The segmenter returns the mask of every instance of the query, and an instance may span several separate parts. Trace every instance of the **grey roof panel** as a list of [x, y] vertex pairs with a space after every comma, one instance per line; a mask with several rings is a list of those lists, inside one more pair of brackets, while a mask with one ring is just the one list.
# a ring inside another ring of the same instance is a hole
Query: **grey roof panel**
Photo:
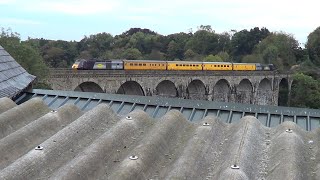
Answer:
[[[225, 110], [206, 109], [199, 112], [186, 101], [177, 102], [181, 105], [166, 109], [164, 106], [122, 101], [116, 101], [121, 98], [116, 96], [105, 99], [86, 99], [83, 94], [77, 98], [69, 96], [64, 99], [57, 95], [47, 93], [42, 99], [52, 100], [45, 103], [40, 97], [29, 100], [17, 106], [13, 105], [0, 112], [0, 125], [1, 130], [0, 143], [0, 179], [320, 179], [320, 173], [316, 170], [319, 165], [320, 129], [308, 132], [289, 119], [281, 124], [271, 128], [264, 126], [259, 120], [252, 116], [241, 117], [246, 114], [240, 111], [233, 111], [226, 121], [213, 116], [209, 116], [192, 122], [187, 120], [210, 114], [226, 118], [229, 111]], [[65, 104], [54, 111], [50, 111], [48, 103]], [[271, 113], [266, 117], [273, 117], [275, 122], [285, 118], [280, 115]], [[97, 105], [90, 110], [82, 112], [78, 104], [84, 109], [90, 105], [91, 100]], [[15, 104], [11, 100], [1, 98], [0, 107], [4, 107], [6, 103]], [[30, 93], [25, 95], [18, 101], [22, 102], [26, 98], [42, 96]], [[299, 115], [292, 121], [305, 122]], [[152, 115], [146, 113], [148, 107], [154, 111]], [[159, 113], [162, 118], [153, 118]], [[66, 102], [73, 99], [72, 104]], [[223, 121], [235, 122], [231, 124]], [[155, 100], [148, 98], [150, 102]], [[124, 113], [133, 110], [128, 114]], [[116, 111], [122, 115], [117, 115]]]
[[153, 118], [160, 118], [169, 111], [174, 109], [180, 111], [187, 120], [195, 122], [199, 121], [207, 116], [215, 116], [228, 123], [233, 123], [238, 122], [243, 116], [255, 116], [260, 122], [260, 123], [268, 127], [274, 127], [286, 121], [294, 122], [307, 131], [320, 127], [320, 110], [313, 109], [270, 106], [251, 105], [247, 104], [227, 103], [207, 101], [181, 99], [157, 97], [150, 97], [96, 93], [85, 92], [63, 91], [41, 90], [33, 90], [32, 92], [26, 93], [23, 96], [15, 101], [19, 104], [33, 97], [41, 97], [49, 107], [53, 109], [57, 109], [66, 104], [73, 104], [83, 111], [91, 110], [99, 104], [104, 103], [109, 104], [112, 110], [120, 115], [124, 115], [134, 110], [139, 109], [144, 111]]
[[0, 45], [0, 98], [3, 97], [8, 97], [12, 98], [20, 93], [25, 89], [35, 80], [35, 76], [31, 75], [24, 70]]

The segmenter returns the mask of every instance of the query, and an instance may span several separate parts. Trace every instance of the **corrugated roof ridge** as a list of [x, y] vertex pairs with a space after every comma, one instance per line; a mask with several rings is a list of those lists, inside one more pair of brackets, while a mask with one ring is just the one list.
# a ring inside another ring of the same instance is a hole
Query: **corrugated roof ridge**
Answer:
[[[307, 138], [306, 134], [311, 134], [304, 131], [293, 128], [287, 129], [285, 124], [277, 128], [276, 128], [270, 142], [269, 152], [268, 167], [268, 179], [310, 179], [312, 174], [308, 173], [308, 169], [311, 169], [310, 164], [312, 160], [306, 157], [315, 156], [315, 154], [312, 149], [309, 148], [314, 144], [309, 141], [313, 141], [311, 136], [311, 139]], [[296, 126], [292, 123], [289, 123], [294, 126]]]
[[[176, 160], [168, 169], [171, 170], [166, 174], [159, 178], [174, 179], [211, 179], [213, 175], [212, 171], [216, 170], [215, 164], [219, 159], [222, 150], [221, 146], [224, 139], [224, 133], [228, 128], [228, 124], [222, 122], [213, 116], [208, 116], [200, 122], [196, 124], [195, 130], [192, 132], [188, 142], [186, 142], [180, 156]], [[198, 173], [190, 173], [191, 169]]]
[[40, 177], [47, 178], [55, 171], [73, 158], [93, 141], [117, 122], [119, 117], [105, 104], [100, 104], [80, 117], [64, 128], [39, 145], [44, 150], [30, 150], [27, 154], [8, 166], [0, 172], [0, 178], [5, 179], [9, 177], [15, 179], [32, 179]]
[[68, 104], [68, 105], [63, 106], [56, 111], [52, 111], [37, 119], [31, 122], [25, 126], [14, 132], [4, 138], [0, 140], [0, 170], [7, 166], [26, 153], [35, 147], [39, 144], [53, 135], [59, 131], [67, 125], [72, 122], [76, 119], [81, 115], [81, 111], [76, 107], [78, 106]]
[[260, 173], [264, 171], [262, 168], [252, 167], [256, 161], [263, 162], [258, 160], [262, 158], [262, 153], [264, 149], [262, 142], [264, 142], [264, 137], [263, 135], [266, 128], [257, 120], [252, 116], [246, 116], [241, 119], [238, 123], [230, 124], [224, 131], [223, 136], [218, 142], [222, 146], [219, 148], [225, 150], [220, 152], [219, 160], [214, 164], [220, 168], [217, 168], [209, 174], [211, 178], [216, 179], [259, 179]]
[[109, 174], [115, 169], [116, 169], [121, 159], [129, 158], [128, 155], [132, 149], [134, 144], [139, 141], [149, 128], [154, 122], [147, 113], [141, 110], [137, 110], [128, 114], [127, 116], [122, 118], [112, 127], [95, 140], [81, 152], [72, 160], [60, 168], [54, 173], [50, 179], [97, 179], [102, 176]]
[[170, 158], [176, 154], [180, 154], [179, 151], [186, 142], [192, 133], [194, 129], [191, 122], [187, 121], [183, 115], [177, 110], [172, 110], [167, 113], [163, 117], [159, 119], [138, 144], [132, 150], [130, 154], [133, 158], [137, 157], [138, 159], [134, 160], [130, 160], [128, 157], [122, 160], [117, 170], [112, 172], [112, 174], [107, 178], [112, 179], [118, 178], [123, 179], [127, 179], [133, 177], [138, 179], [159, 178], [153, 176], [158, 176], [156, 170], [161, 168], [163, 172], [165, 171], [163, 166], [174, 160]]
[[16, 103], [9, 98], [7, 97], [2, 97], [4, 98], [0, 98], [0, 114], [8, 110], [10, 110], [10, 109], [15, 107], [16, 105], [17, 107]]
[[45, 114], [50, 111], [50, 110], [46, 104], [39, 98], [35, 98], [22, 104], [4, 112], [0, 114], [0, 139], [10, 134], [29, 123], [35, 119], [39, 118]]

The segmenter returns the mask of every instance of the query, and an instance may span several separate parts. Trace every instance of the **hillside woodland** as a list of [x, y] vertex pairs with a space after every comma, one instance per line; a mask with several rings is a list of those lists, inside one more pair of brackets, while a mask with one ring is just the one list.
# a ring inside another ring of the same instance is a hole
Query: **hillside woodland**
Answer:
[[[79, 58], [116, 59], [131, 59], [162, 60], [201, 61], [248, 62], [270, 64], [275, 64], [278, 70], [284, 73], [289, 72], [295, 73], [291, 94], [289, 98], [289, 104], [281, 103], [279, 104], [297, 107], [320, 108], [320, 26], [308, 35], [305, 47], [301, 47], [299, 42], [292, 35], [285, 32], [271, 32], [266, 28], [255, 27], [249, 30], [245, 29], [240, 31], [231, 30], [227, 32], [217, 33], [208, 25], [200, 25], [196, 31], [182, 32], [166, 35], [162, 35], [149, 29], [136, 28], [132, 28], [118, 35], [112, 35], [106, 32], [85, 36], [79, 41], [50, 40], [41, 38], [29, 38], [23, 41], [18, 33], [14, 32], [10, 29], [1, 28], [0, 43], [28, 72], [37, 76], [38, 78], [37, 88], [50, 88], [39, 82], [46, 77], [48, 68], [70, 68], [74, 61]], [[280, 94], [288, 94], [280, 89]]]

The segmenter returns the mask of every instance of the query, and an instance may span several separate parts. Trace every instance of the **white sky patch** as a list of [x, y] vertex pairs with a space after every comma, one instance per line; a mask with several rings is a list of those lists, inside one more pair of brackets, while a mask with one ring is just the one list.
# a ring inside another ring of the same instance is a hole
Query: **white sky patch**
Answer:
[[[295, 1], [289, 0], [271, 0], [267, 1], [251, 0], [164, 0], [157, 1], [153, 0], [71, 0], [0, 0], [0, 20], [1, 26], [3, 21], [9, 22], [8, 18], [5, 20], [1, 14], [1, 10], [6, 10], [7, 17], [13, 17], [18, 19], [11, 19], [12, 22], [30, 24], [40, 24], [36, 22], [40, 18], [39, 13], [47, 18], [46, 23], [51, 25], [51, 28], [43, 26], [43, 29], [48, 28], [48, 31], [55, 31], [63, 26], [70, 25], [76, 29], [86, 26], [86, 32], [92, 32], [97, 28], [113, 34], [122, 33], [123, 27], [128, 27], [132, 25], [135, 27], [147, 28], [165, 35], [169, 33], [187, 32], [191, 28], [195, 31], [199, 25], [211, 25], [213, 29], [218, 33], [223, 32], [228, 32], [232, 29], [239, 31], [245, 29], [249, 30], [255, 27], [265, 27], [271, 31], [283, 31], [289, 34], [293, 34], [300, 41], [305, 41], [309, 33], [316, 29], [320, 25], [318, 10], [320, 6], [320, 0], [314, 0]], [[83, 17], [92, 18], [91, 22], [81, 22]], [[27, 17], [36, 21], [26, 20]], [[58, 28], [52, 30], [52, 25]], [[39, 34], [44, 34], [47, 32], [39, 32]], [[79, 34], [85, 34], [80, 30]], [[73, 33], [68, 36], [72, 37]], [[36, 28], [33, 32], [37, 32]], [[12, 12], [16, 14], [9, 14]]]
[[42, 24], [41, 22], [32, 20], [25, 19], [13, 18], [4, 18], [0, 17], [0, 23], [2, 24], [17, 25], [38, 25]]
[[0, 0], [0, 5], [7, 5], [12, 4], [16, 1], [14, 0]]
[[31, 2], [33, 3], [28, 2], [23, 8], [30, 11], [34, 11], [50, 13], [56, 13], [72, 15], [92, 15], [96, 14], [109, 12], [118, 7], [118, 2], [110, 0], [70, 0], [66, 1], [62, 0], [51, 1], [47, 0], [35, 0]]

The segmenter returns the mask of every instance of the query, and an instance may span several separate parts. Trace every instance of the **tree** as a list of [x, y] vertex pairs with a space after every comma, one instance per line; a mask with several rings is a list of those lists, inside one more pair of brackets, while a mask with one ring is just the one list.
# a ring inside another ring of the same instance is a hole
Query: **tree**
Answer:
[[146, 59], [151, 60], [163, 60], [164, 58], [164, 53], [160, 52], [159, 50], [153, 49], [150, 54], [146, 56]]
[[142, 54], [141, 53], [138, 49], [134, 48], [128, 48], [130, 49], [126, 49], [124, 52], [122, 56], [123, 58], [132, 60], [141, 59]]
[[[161, 51], [166, 53], [167, 57], [167, 60], [171, 60], [176, 58], [181, 59], [183, 59], [186, 46], [186, 44], [192, 35], [185, 33], [181, 32], [179, 33], [171, 34], [167, 36], [163, 37], [160, 36], [159, 40], [161, 40], [161, 42], [158, 42], [164, 47]], [[170, 46], [168, 45], [171, 44]]]
[[251, 55], [246, 55], [242, 58], [241, 62], [246, 63], [263, 63], [263, 59], [262, 59], [261, 55], [257, 54], [249, 54]]
[[187, 59], [191, 60], [197, 56], [197, 54], [190, 49], [189, 49], [185, 51], [184, 55], [185, 59]]
[[265, 64], [267, 64], [271, 63], [277, 65], [279, 70], [289, 70], [292, 66], [296, 64], [296, 60], [295, 51], [299, 48], [297, 40], [295, 40], [293, 36], [282, 32], [278, 33], [273, 33], [271, 34], [259, 43], [255, 48], [254, 53], [262, 55]]
[[189, 40], [187, 43], [185, 48], [193, 50], [194, 52], [199, 54], [202, 55], [215, 54], [219, 51], [217, 51], [218, 43], [218, 35], [216, 34], [212, 31], [202, 30], [201, 29], [194, 33], [194, 34]]
[[308, 36], [307, 44], [306, 45], [309, 56], [311, 61], [315, 64], [319, 66], [320, 66], [320, 27], [318, 27], [311, 33]]
[[310, 76], [305, 75], [301, 73], [299, 73], [294, 75], [294, 80], [291, 88], [290, 105], [291, 106], [299, 107], [316, 108], [316, 109], [320, 108], [320, 86], [319, 82], [314, 79]]
[[173, 40], [168, 44], [167, 55], [167, 56], [169, 60], [171, 59], [175, 59], [173, 58], [179, 57], [179, 47], [177, 43]]
[[228, 53], [224, 51], [222, 51], [217, 54], [222, 60], [222, 61], [226, 62], [230, 62], [230, 57]]
[[78, 48], [80, 52], [84, 51], [88, 51], [89, 52], [91, 57], [96, 58], [98, 58], [103, 55], [105, 51], [110, 50], [113, 43], [113, 37], [111, 34], [103, 32], [104, 33], [100, 33], [93, 35], [88, 36], [90, 37], [85, 36], [78, 44]]
[[256, 27], [249, 31], [247, 30], [246, 29], [235, 33], [232, 37], [231, 42], [231, 48], [230, 50], [235, 62], [240, 62], [243, 56], [250, 54], [252, 54], [254, 47], [265, 38], [270, 34], [269, 30], [265, 28], [258, 29], [260, 28]]
[[220, 56], [216, 55], [213, 55], [211, 54], [207, 56], [203, 59], [203, 61], [208, 62], [223, 62], [222, 58]]

